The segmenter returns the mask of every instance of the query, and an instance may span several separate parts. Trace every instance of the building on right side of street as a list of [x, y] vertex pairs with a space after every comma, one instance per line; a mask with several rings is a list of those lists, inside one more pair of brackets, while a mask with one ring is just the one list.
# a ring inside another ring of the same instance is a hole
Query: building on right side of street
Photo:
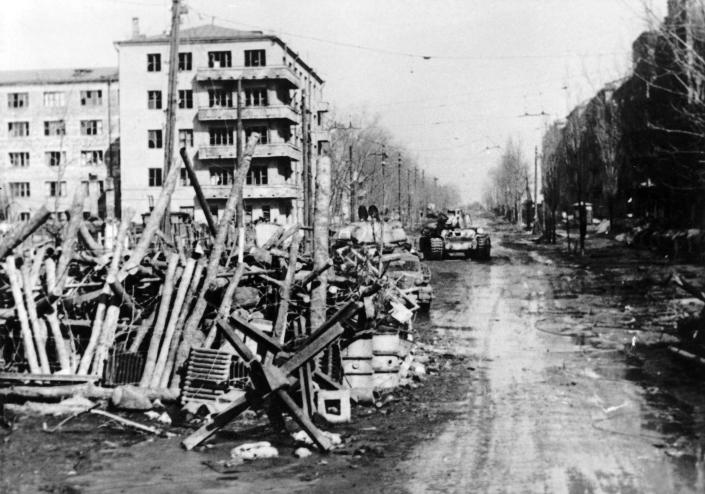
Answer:
[[[236, 165], [237, 84], [241, 84], [243, 144], [253, 131], [261, 135], [260, 143], [256, 148], [244, 190], [244, 204], [248, 221], [260, 220], [288, 224], [304, 221], [304, 193], [304, 176], [313, 176], [315, 157], [325, 148], [328, 137], [322, 126], [327, 106], [322, 100], [323, 80], [295, 52], [278, 37], [257, 31], [242, 31], [211, 25], [187, 28], [180, 31], [177, 83], [179, 101], [176, 116], [175, 147], [186, 147], [211, 212], [217, 218], [225, 206], [230, 190]], [[168, 78], [169, 33], [150, 37], [141, 35], [135, 18], [132, 39], [118, 42], [122, 129], [121, 136], [122, 204], [136, 208], [139, 214], [147, 213], [158, 195], [164, 178], [164, 138], [165, 134]], [[171, 200], [171, 213], [186, 213], [201, 223], [206, 220], [183, 169], [182, 176]]]

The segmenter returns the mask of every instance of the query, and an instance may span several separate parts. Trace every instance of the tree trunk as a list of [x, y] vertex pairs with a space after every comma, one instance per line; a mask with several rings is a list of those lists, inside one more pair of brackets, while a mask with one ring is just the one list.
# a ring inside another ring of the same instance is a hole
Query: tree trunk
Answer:
[[[326, 265], [329, 259], [329, 221], [330, 177], [330, 158], [326, 156], [320, 156], [317, 161], [315, 197], [314, 236], [314, 271]], [[326, 319], [328, 276], [327, 271], [323, 271], [319, 277], [319, 284], [312, 290], [311, 299], [311, 316], [310, 324], [312, 328], [318, 328]]]

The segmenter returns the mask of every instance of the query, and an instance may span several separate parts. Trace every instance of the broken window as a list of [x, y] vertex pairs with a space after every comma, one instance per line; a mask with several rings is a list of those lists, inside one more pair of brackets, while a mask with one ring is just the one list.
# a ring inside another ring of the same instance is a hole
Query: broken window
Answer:
[[223, 128], [210, 128], [209, 131], [210, 145], [214, 146], [223, 145], [233, 145], [233, 132], [231, 129]]
[[193, 147], [193, 129], [179, 129], [178, 133], [179, 143], [180, 148], [183, 147]]
[[161, 71], [161, 54], [155, 53], [157, 54], [147, 54], [147, 72], [157, 72]]
[[268, 171], [267, 167], [252, 167], [248, 172], [246, 179], [246, 183], [249, 185], [268, 185]]
[[245, 50], [245, 67], [266, 66], [266, 55], [264, 49], [257, 50]]
[[29, 167], [29, 152], [10, 152], [9, 155], [10, 165], [14, 167]]
[[209, 103], [209, 107], [226, 107], [228, 108], [233, 107], [233, 98], [232, 91], [220, 89], [216, 90], [208, 90]]
[[188, 71], [192, 70], [192, 53], [190, 52], [178, 53], [178, 71]]
[[28, 93], [24, 92], [22, 93], [8, 93], [8, 108], [24, 108], [29, 106], [29, 97]]
[[65, 126], [65, 120], [57, 120], [53, 121], [44, 121], [44, 136], [61, 136], [65, 135], [66, 131]]
[[181, 167], [180, 172], [180, 178], [179, 182], [181, 186], [190, 186], [191, 184], [190, 178], [186, 169]]
[[246, 139], [250, 139], [249, 138], [254, 131], [260, 134], [259, 144], [268, 144], [268, 127], [264, 126], [254, 126], [246, 128]]
[[81, 152], [81, 164], [85, 166], [93, 165], [102, 164], [103, 160], [103, 150], [85, 150]]
[[152, 91], [148, 91], [148, 109], [162, 109], [162, 92], [157, 90]]
[[45, 159], [47, 165], [53, 167], [60, 166], [66, 162], [66, 153], [58, 151], [50, 151], [45, 153]]
[[231, 185], [233, 180], [233, 173], [232, 169], [219, 167], [212, 167], [209, 169], [210, 177], [210, 185]]
[[178, 90], [178, 107], [182, 109], [188, 109], [193, 108], [193, 90]]
[[102, 90], [84, 90], [86, 91], [81, 91], [80, 96], [82, 106], [102, 106]]
[[80, 122], [81, 132], [82, 135], [94, 136], [102, 134], [102, 120], [83, 120]]
[[232, 56], [230, 51], [212, 51], [208, 53], [208, 66], [211, 68], [228, 68], [232, 66]]
[[29, 136], [29, 122], [8, 122], [8, 129], [9, 137], [25, 137]]
[[48, 181], [45, 182], [47, 189], [47, 195], [50, 197], [63, 197], [67, 195], [67, 181]]
[[245, 106], [267, 106], [268, 104], [267, 91], [266, 87], [256, 87], [254, 88], [249, 88], [245, 89]]
[[31, 216], [29, 212], [20, 212], [19, 215], [19, 220], [23, 222], [29, 221], [29, 220]]
[[155, 149], [162, 148], [162, 132], [161, 128], [156, 130], [148, 130], [148, 148]]
[[262, 220], [267, 223], [271, 222], [271, 207], [268, 205], [264, 205], [266, 206], [262, 206]]
[[148, 186], [153, 187], [158, 187], [162, 186], [162, 168], [148, 168]]
[[10, 182], [9, 184], [10, 192], [10, 196], [14, 198], [17, 197], [30, 197], [30, 182]]

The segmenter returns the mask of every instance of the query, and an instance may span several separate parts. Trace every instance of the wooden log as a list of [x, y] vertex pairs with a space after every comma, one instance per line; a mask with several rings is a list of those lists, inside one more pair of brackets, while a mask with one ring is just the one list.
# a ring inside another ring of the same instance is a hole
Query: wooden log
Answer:
[[94, 255], [98, 257], [102, 256], [104, 252], [104, 248], [95, 240], [89, 231], [87, 226], [85, 222], [81, 222], [79, 228], [79, 232], [82, 239], [86, 245], [91, 251]]
[[[242, 190], [259, 137], [259, 133], [253, 132], [249, 138], [242, 162], [242, 166], [236, 171], [229, 197], [224, 208], [224, 212], [219, 224], [216, 238], [213, 244], [206, 270], [205, 278], [192, 311], [184, 326], [183, 337], [175, 358], [175, 369], [181, 368], [187, 357], [190, 349], [197, 341], [197, 331], [206, 308], [207, 304], [205, 297], [216, 277], [219, 269], [222, 254], [224, 250], [229, 225], [233, 218], [238, 202], [242, 200]], [[174, 375], [174, 381], [178, 382], [178, 375]]]
[[33, 294], [33, 287], [31, 284], [31, 269], [26, 263], [21, 266], [21, 274], [23, 282], [23, 289], [25, 297], [25, 301], [28, 317], [30, 322], [40, 366], [43, 373], [47, 374], [51, 374], [50, 366], [46, 350], [46, 344], [47, 340], [46, 335], [46, 326], [41, 327], [42, 323], [37, 315], [36, 307]]
[[[322, 268], [329, 262], [329, 215], [331, 179], [331, 165], [329, 156], [322, 156], [317, 159], [316, 172], [316, 178], [314, 224], [314, 251], [313, 255], [314, 263], [314, 272]], [[311, 292], [311, 314], [310, 319], [311, 327], [317, 327], [323, 324], [326, 319], [328, 282], [327, 271], [323, 270], [318, 277], [319, 283]]]
[[42, 371], [38, 362], [27, 312], [23, 300], [20, 276], [15, 265], [15, 258], [9, 255], [5, 262], [5, 271], [8, 277], [10, 284], [16, 312], [20, 324], [20, 328], [23, 342], [24, 351], [29, 367], [31, 373], [41, 373]]
[[171, 341], [175, 332], [176, 327], [181, 309], [184, 303], [185, 297], [195, 268], [196, 260], [190, 257], [187, 262], [174, 300], [169, 309], [171, 316], [165, 331], [160, 352], [155, 365], [149, 387], [159, 387], [162, 380], [162, 376], [165, 370], [171, 346]]
[[149, 317], [145, 317], [139, 325], [133, 338], [129, 348], [129, 352], [135, 353], [139, 351], [143, 341], [153, 324], [156, 316], [156, 311], [152, 311]]
[[107, 307], [105, 318], [102, 325], [100, 337], [95, 349], [95, 353], [91, 369], [91, 374], [100, 377], [102, 376], [105, 364], [109, 351], [113, 344], [120, 312], [120, 307], [116, 305], [112, 304]]
[[[218, 312], [217, 317], [220, 318], [229, 316], [232, 306], [232, 301], [236, 290], [244, 274], [246, 267], [245, 261], [239, 263], [224, 293]], [[217, 327], [214, 321], [204, 343], [204, 347], [209, 348], [213, 345], [217, 332]]]
[[156, 203], [150, 214], [139, 241], [133, 250], [130, 257], [119, 272], [118, 279], [121, 282], [138, 267], [149, 250], [153, 237], [160, 228], [161, 221], [167, 212], [173, 193], [178, 181], [180, 174], [181, 163], [177, 160], [171, 166]]
[[171, 307], [175, 281], [175, 276], [179, 261], [179, 255], [173, 252], [169, 257], [168, 261], [168, 265], [162, 290], [162, 294], [156, 319], [155, 325], [153, 330], [142, 376], [140, 386], [147, 387], [151, 381], [161, 345], [164, 330]]
[[98, 415], [104, 416], [110, 419], [118, 422], [124, 425], [143, 431], [158, 435], [162, 434], [162, 431], [152, 426], [146, 426], [137, 422], [133, 421], [105, 411], [97, 409], [91, 409], [89, 412], [93, 414]]
[[[190, 285], [185, 298], [185, 302], [182, 307], [176, 325], [175, 332], [170, 345], [168, 357], [161, 379], [159, 387], [166, 388], [169, 384], [174, 368], [175, 358], [180, 342], [182, 329], [185, 321], [190, 311], [191, 306], [190, 302], [197, 292], [203, 271], [206, 265], [206, 258], [200, 258], [197, 263], [191, 281]], [[178, 385], [172, 387], [178, 391]]]
[[57, 263], [56, 275], [57, 279], [53, 293], [60, 297], [68, 278], [68, 271], [69, 265], [72, 259], [78, 234], [82, 220], [83, 205], [85, 198], [82, 187], [75, 193], [73, 201], [69, 211], [70, 216], [68, 224], [63, 233], [61, 248], [61, 254]]
[[[0, 397], [6, 398], [6, 397], [30, 399], [59, 399], [68, 398], [74, 396], [81, 396], [92, 399], [102, 399], [109, 400], [112, 396], [114, 392], [114, 388], [103, 388], [90, 383], [86, 384], [60, 385], [54, 386], [18, 386], [0, 387]], [[151, 400], [158, 399], [162, 401], [176, 401], [179, 393], [172, 390], [160, 389], [142, 389], [143, 393]]]
[[0, 241], [0, 259], [2, 259], [36, 231], [40, 227], [44, 224], [51, 214], [43, 204], [35, 213], [28, 222], [24, 223], [18, 228], [16, 228], [8, 234], [4, 235], [2, 241]]
[[210, 208], [206, 200], [199, 182], [197, 176], [194, 171], [186, 148], [182, 146], [180, 153], [192, 187], [196, 195], [199, 204], [204, 214], [211, 236], [215, 239], [217, 232], [217, 227], [210, 211]]
[[[53, 304], [50, 312], [44, 316], [51, 330], [54, 340], [57, 354], [62, 372], [68, 372], [72, 370], [71, 361], [71, 356], [66, 346], [61, 330], [56, 308], [56, 304]], [[54, 260], [49, 257], [44, 261], [45, 269], [45, 282], [47, 293], [53, 292], [56, 281], [56, 266]]]
[[273, 337], [284, 344], [287, 325], [287, 318], [289, 310], [289, 306], [294, 279], [296, 272], [298, 254], [301, 238], [299, 234], [295, 233], [291, 242], [289, 252], [289, 256], [287, 270], [283, 285], [280, 290], [279, 304], [277, 315], [273, 329]]
[[[80, 361], [78, 369], [78, 374], [88, 374], [90, 368], [93, 360], [95, 350], [98, 344], [103, 327], [107, 305], [111, 296], [111, 290], [109, 285], [106, 280], [102, 293], [102, 299], [98, 304], [90, 337], [89, 342]], [[107, 278], [112, 279], [117, 275], [122, 254], [129, 227], [129, 221], [126, 219], [120, 224], [114, 245], [111, 262], [107, 274]], [[134, 209], [128, 208], [125, 212], [125, 218], [130, 218], [134, 213]]]

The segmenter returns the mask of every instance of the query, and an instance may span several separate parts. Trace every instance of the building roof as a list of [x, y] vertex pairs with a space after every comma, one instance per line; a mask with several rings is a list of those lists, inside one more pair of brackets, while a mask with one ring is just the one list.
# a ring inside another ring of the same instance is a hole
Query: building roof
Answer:
[[[309, 66], [284, 42], [278, 36], [271, 34], [266, 34], [261, 31], [250, 31], [240, 30], [209, 24], [179, 30], [179, 43], [191, 43], [221, 41], [245, 41], [270, 40], [278, 44], [284, 48], [287, 53], [295, 59], [321, 83], [323, 82], [319, 75]], [[153, 44], [168, 44], [170, 40], [170, 35], [167, 31], [158, 35], [152, 36], [140, 35], [127, 40], [119, 41], [115, 43], [118, 47], [128, 45]]]
[[117, 67], [101, 67], [99, 68], [48, 69], [34, 70], [0, 71], [0, 86], [17, 85], [62, 84], [73, 83], [118, 81], [118, 71]]

